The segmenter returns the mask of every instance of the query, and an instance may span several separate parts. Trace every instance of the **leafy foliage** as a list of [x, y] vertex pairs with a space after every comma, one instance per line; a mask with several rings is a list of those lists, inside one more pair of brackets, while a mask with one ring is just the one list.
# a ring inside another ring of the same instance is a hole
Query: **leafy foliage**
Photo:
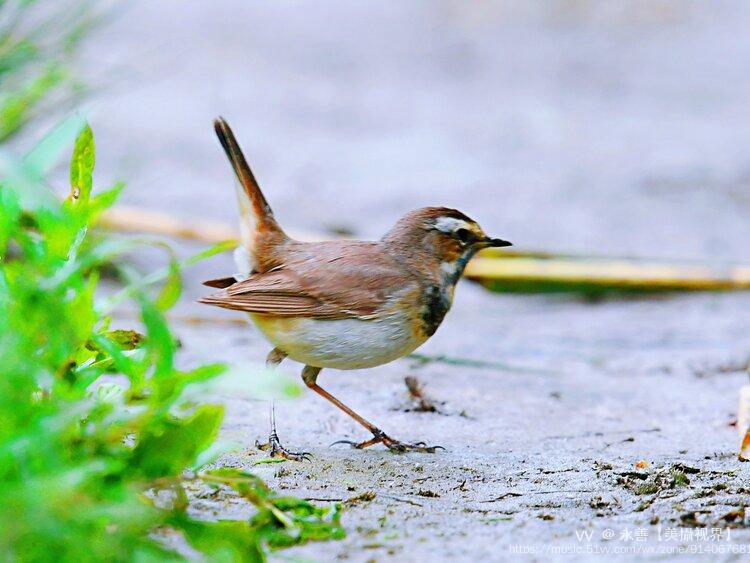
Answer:
[[[118, 299], [130, 299], [141, 313], [142, 332], [113, 328], [98, 290], [101, 267], [132, 247], [132, 242], [89, 235], [93, 220], [116, 199], [120, 186], [94, 196], [91, 189], [95, 150], [92, 131], [85, 125], [78, 135], [71, 162], [71, 193], [63, 203], [51, 197], [28, 200], [26, 187], [34, 185], [32, 177], [3, 175], [0, 187], [0, 556], [11, 561], [173, 559], [180, 557], [153, 539], [153, 531], [168, 526], [181, 532], [192, 547], [214, 559], [263, 561], [266, 548], [281, 548], [298, 543], [343, 537], [337, 508], [318, 508], [302, 500], [277, 496], [252, 474], [226, 470], [193, 473], [213, 450], [224, 411], [220, 405], [195, 403], [186, 396], [186, 390], [222, 375], [223, 365], [205, 365], [186, 371], [175, 367], [176, 340], [163, 315], [178, 299], [180, 265], [174, 258], [163, 272], [145, 278], [147, 282], [166, 280], [155, 299], [146, 290], [142, 281], [123, 290]], [[258, 509], [250, 521], [204, 522], [187, 515], [188, 500], [182, 484], [187, 478], [233, 489]], [[68, 137], [58, 129], [13, 170], [46, 169]], [[158, 491], [168, 491], [173, 501], [157, 503]], [[224, 249], [222, 245], [198, 257]]]

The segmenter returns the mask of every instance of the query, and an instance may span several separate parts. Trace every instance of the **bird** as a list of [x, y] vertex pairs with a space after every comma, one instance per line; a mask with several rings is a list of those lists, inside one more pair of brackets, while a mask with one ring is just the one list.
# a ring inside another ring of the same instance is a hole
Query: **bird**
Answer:
[[[265, 364], [273, 368], [288, 358], [305, 365], [300, 376], [306, 386], [354, 419], [373, 436], [363, 441], [337, 441], [361, 449], [380, 443], [392, 452], [436, 452], [442, 446], [430, 446], [423, 442], [401, 442], [386, 433], [325, 390], [316, 382], [322, 369], [350, 370], [377, 367], [409, 354], [434, 335], [453, 303], [454, 289], [468, 261], [482, 248], [512, 246], [508, 241], [487, 236], [478, 223], [460, 211], [445, 207], [424, 207], [405, 214], [379, 241], [338, 240], [306, 243], [290, 238], [278, 223], [228, 123], [221, 116], [214, 121], [214, 130], [235, 172], [240, 219], [240, 241], [234, 253], [236, 275], [203, 282], [218, 291], [199, 299], [201, 303], [246, 313], [272, 347]], [[269, 442], [255, 445], [274, 456], [295, 460], [310, 459], [310, 453], [287, 450], [278, 438], [272, 403]]]

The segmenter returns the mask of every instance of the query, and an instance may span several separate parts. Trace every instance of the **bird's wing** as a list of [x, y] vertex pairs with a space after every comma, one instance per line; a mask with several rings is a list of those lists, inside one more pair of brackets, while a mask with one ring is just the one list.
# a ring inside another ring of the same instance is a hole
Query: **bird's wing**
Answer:
[[393, 296], [416, 286], [412, 277], [387, 256], [360, 248], [351, 254], [347, 251], [327, 252], [317, 249], [313, 260], [307, 252], [290, 263], [265, 273], [257, 273], [218, 292], [201, 299], [202, 303], [240, 311], [284, 317], [303, 317], [320, 319], [369, 318], [376, 316]]

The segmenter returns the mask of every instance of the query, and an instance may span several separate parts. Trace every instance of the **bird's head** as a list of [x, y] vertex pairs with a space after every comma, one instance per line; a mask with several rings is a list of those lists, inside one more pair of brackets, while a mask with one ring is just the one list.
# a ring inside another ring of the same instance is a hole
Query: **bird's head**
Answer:
[[479, 224], [458, 210], [442, 207], [428, 207], [413, 211], [402, 217], [383, 239], [385, 243], [398, 249], [399, 254], [408, 254], [412, 262], [421, 262], [427, 267], [439, 267], [443, 276], [455, 283], [463, 272], [465, 265], [474, 254], [483, 248], [512, 246], [508, 241], [487, 236]]

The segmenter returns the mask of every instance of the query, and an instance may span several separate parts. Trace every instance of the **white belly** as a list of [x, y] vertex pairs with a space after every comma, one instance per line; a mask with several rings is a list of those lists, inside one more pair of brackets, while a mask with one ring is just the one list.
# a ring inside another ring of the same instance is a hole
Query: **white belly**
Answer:
[[380, 319], [364, 320], [355, 319], [323, 320], [304, 318], [284, 318], [250, 314], [252, 320], [269, 341], [295, 361], [320, 368], [351, 369], [367, 368], [390, 362], [411, 352], [428, 339], [402, 315], [390, 315]]

